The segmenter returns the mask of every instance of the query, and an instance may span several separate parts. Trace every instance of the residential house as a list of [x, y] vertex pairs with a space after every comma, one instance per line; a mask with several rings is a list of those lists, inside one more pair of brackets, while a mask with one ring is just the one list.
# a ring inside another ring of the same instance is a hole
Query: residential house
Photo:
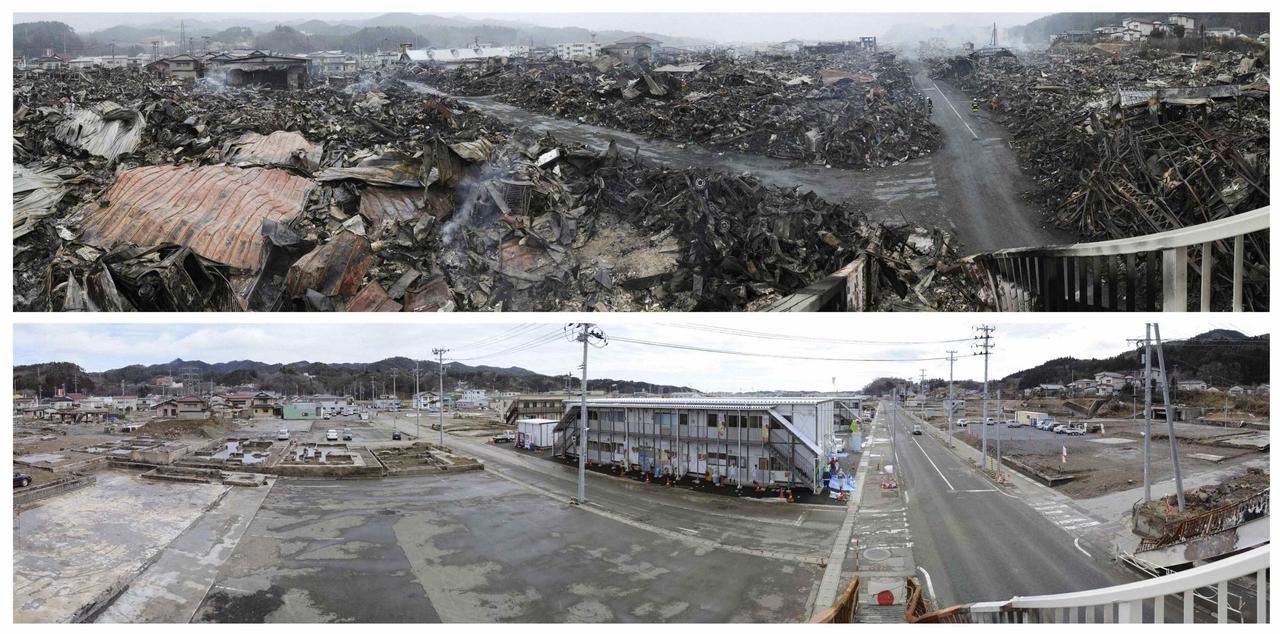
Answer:
[[1179, 25], [1183, 27], [1186, 35], [1191, 35], [1196, 26], [1194, 18], [1180, 14], [1172, 14], [1167, 17], [1167, 22], [1170, 26]]
[[601, 52], [601, 45], [595, 42], [589, 42], [585, 43], [563, 43], [555, 45], [555, 56], [560, 59], [568, 60], [581, 59], [591, 60], [599, 56]]
[[47, 55], [42, 57], [38, 57], [28, 61], [27, 67], [32, 69], [49, 70], [57, 70], [67, 66], [66, 60], [58, 56], [52, 55]]
[[175, 401], [177, 408], [177, 418], [187, 420], [202, 419], [209, 418], [211, 412], [211, 408], [208, 402], [202, 397], [193, 395], [189, 395], [178, 398]]
[[373, 401], [372, 406], [375, 410], [384, 411], [399, 411], [401, 404], [400, 400], [395, 398], [380, 398]]
[[1227, 390], [1229, 395], [1239, 397], [1237, 396], [1242, 396], [1249, 392], [1248, 390], [1242, 386], [1237, 385], [1232, 387]]
[[27, 394], [15, 394], [13, 400], [14, 410], [15, 412], [30, 408], [35, 407], [37, 403], [37, 399], [35, 396]]
[[1056, 395], [1060, 394], [1066, 390], [1066, 387], [1060, 384], [1040, 384], [1035, 389], [1038, 394], [1045, 395]]
[[1121, 23], [1124, 27], [1138, 32], [1143, 37], [1149, 37], [1161, 24], [1160, 22], [1147, 19], [1133, 18], [1127, 18]]
[[139, 398], [135, 396], [116, 396], [111, 398], [110, 408], [114, 411], [122, 413], [131, 413], [139, 410], [141, 404]]
[[1187, 391], [1204, 391], [1209, 387], [1206, 381], [1200, 380], [1179, 380], [1177, 383], [1177, 389]]
[[1212, 38], [1236, 38], [1239, 34], [1234, 27], [1207, 27], [1204, 32], [1204, 36]]
[[1098, 385], [1100, 394], [1109, 395], [1120, 391], [1127, 386], [1129, 382], [1129, 378], [1123, 373], [1107, 371], [1096, 373], [1093, 378]]
[[251, 85], [282, 89], [298, 89], [306, 86], [310, 61], [303, 57], [277, 55], [258, 50], [242, 55], [233, 53], [209, 59], [211, 63], [208, 69], [208, 76], [229, 86], [247, 86]]
[[601, 48], [601, 53], [619, 58], [625, 62], [632, 63], [649, 62], [653, 57], [654, 51], [662, 46], [660, 41], [638, 35], [625, 38]]
[[271, 418], [277, 415], [279, 408], [279, 399], [276, 395], [263, 391], [253, 394], [250, 405], [250, 415], [255, 418]]
[[488, 68], [506, 65], [511, 59], [527, 57], [529, 47], [519, 46], [511, 47], [483, 47], [448, 49], [406, 49], [402, 52], [400, 60], [405, 63], [440, 66], [449, 69], [462, 67], [479, 68]]
[[305, 57], [311, 60], [311, 72], [314, 77], [323, 78], [352, 78], [358, 74], [358, 65], [355, 57], [340, 51], [321, 51], [309, 54]]
[[178, 418], [178, 405], [176, 399], [168, 399], [155, 404], [151, 407], [152, 417], [159, 418]]
[[1074, 394], [1086, 395], [1095, 394], [1099, 394], [1103, 386], [1097, 381], [1090, 379], [1079, 379], [1065, 386]]
[[484, 389], [465, 389], [457, 403], [457, 407], [465, 409], [472, 409], [487, 408], [489, 405], [489, 400]]
[[502, 412], [503, 418], [508, 424], [512, 424], [521, 419], [558, 419], [563, 416], [566, 406], [565, 400], [571, 397], [566, 392], [557, 394], [526, 394], [513, 397]]
[[172, 79], [184, 82], [192, 82], [203, 76], [203, 65], [200, 59], [188, 54], [184, 54], [166, 58], [160, 59], [150, 63], [146, 67], [149, 71], [158, 76], [167, 79]]

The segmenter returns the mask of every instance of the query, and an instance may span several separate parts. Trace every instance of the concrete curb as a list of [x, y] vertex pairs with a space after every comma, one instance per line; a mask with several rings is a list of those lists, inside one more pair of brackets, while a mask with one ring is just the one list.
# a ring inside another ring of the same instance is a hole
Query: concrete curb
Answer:
[[[811, 617], [819, 611], [824, 610], [835, 602], [839, 589], [839, 584], [843, 569], [843, 565], [850, 543], [854, 522], [861, 503], [863, 493], [866, 488], [866, 475], [871, 460], [861, 459], [855, 473], [856, 490], [847, 502], [845, 518], [836, 536], [814, 603]], [[874, 426], [882, 420], [879, 410], [868, 428], [869, 436], [874, 437]], [[867, 453], [868, 445], [863, 443], [862, 448], [863, 453]]]

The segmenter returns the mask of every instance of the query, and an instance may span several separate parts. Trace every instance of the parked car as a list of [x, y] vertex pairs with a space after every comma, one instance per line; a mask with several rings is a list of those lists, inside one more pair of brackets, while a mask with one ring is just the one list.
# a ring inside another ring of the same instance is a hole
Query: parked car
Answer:
[[989, 417], [985, 419], [985, 425], [992, 425], [996, 424], [995, 418]]
[[398, 431], [394, 431], [392, 435], [392, 440], [401, 440], [402, 436], [401, 432]]
[[326, 436], [326, 440], [331, 441], [337, 441], [339, 438], [338, 430], [334, 429], [329, 429]]
[[1025, 425], [1017, 420], [1007, 420], [1005, 425], [1009, 428], [1019, 428]]
[[1066, 433], [1066, 431], [1070, 426], [1066, 424], [1058, 424], [1053, 427], [1052, 430], [1055, 434], [1062, 434]]
[[353, 434], [351, 428], [344, 428], [342, 431], [342, 440], [349, 441], [353, 440]]
[[511, 431], [505, 431], [491, 437], [491, 440], [495, 443], [513, 443], [515, 439], [515, 434]]
[[1064, 433], [1068, 435], [1077, 436], [1082, 436], [1086, 434], [1086, 426], [1079, 426], [1077, 427], [1069, 427]]
[[911, 434], [916, 435], [922, 435], [922, 431], [920, 425], [918, 424], [914, 424], [912, 430]]
[[288, 429], [283, 428], [278, 431], [276, 435], [276, 439], [283, 441], [288, 440], [290, 438]]
[[957, 419], [954, 423], [956, 427], [965, 428], [968, 426], [969, 422], [965, 419]]
[[14, 487], [26, 487], [30, 485], [33, 479], [30, 474], [15, 471], [13, 477]]

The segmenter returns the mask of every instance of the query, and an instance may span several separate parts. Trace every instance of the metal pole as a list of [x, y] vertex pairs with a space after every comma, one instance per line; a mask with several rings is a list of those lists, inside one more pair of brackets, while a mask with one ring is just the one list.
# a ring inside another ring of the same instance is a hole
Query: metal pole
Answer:
[[997, 389], [997, 406], [996, 435], [996, 441], [997, 457], [996, 468], [997, 472], [1001, 471], [1002, 465], [1001, 434], [1002, 436], [1001, 428], [1003, 425], [1002, 416], [998, 415], [1002, 412], [1002, 402], [1000, 389]]
[[1143, 443], [1143, 466], [1144, 502], [1149, 502], [1151, 498], [1151, 454], [1152, 410], [1152, 399], [1151, 344], [1151, 324], [1147, 323], [1143, 350], [1144, 362], [1144, 420]]
[[414, 401], [415, 415], [415, 421], [416, 429], [414, 438], [415, 442], [421, 437], [420, 430], [420, 407], [421, 401], [419, 383], [419, 361], [415, 359], [414, 377], [415, 381]]
[[982, 416], [982, 468], [987, 470], [988, 462], [988, 448], [986, 426], [989, 410], [989, 393], [988, 382], [989, 364], [990, 332], [993, 328], [987, 325], [977, 327], [983, 333], [978, 337], [984, 360], [983, 389]]
[[953, 445], [953, 434], [952, 405], [954, 401], [954, 392], [953, 387], [955, 354], [956, 350], [948, 351], [949, 359], [948, 399], [947, 412], [948, 446]]
[[591, 324], [582, 324], [580, 338], [583, 347], [582, 352], [583, 356], [581, 386], [578, 459], [578, 489], [577, 500], [578, 504], [585, 503], [585, 436], [587, 429], [587, 391], [589, 332]]
[[444, 441], [444, 425], [443, 376], [444, 372], [443, 361], [443, 354], [449, 349], [437, 348], [432, 350], [437, 356], [439, 376], [439, 439], [439, 443], [442, 448], [445, 446]]
[[1175, 404], [1170, 401], [1170, 391], [1167, 371], [1164, 358], [1158, 323], [1151, 323], [1156, 341], [1156, 347], [1159, 358], [1160, 369], [1162, 374], [1162, 383], [1171, 452], [1179, 512], [1185, 511], [1185, 501], [1176, 439], [1174, 427], [1174, 414]]

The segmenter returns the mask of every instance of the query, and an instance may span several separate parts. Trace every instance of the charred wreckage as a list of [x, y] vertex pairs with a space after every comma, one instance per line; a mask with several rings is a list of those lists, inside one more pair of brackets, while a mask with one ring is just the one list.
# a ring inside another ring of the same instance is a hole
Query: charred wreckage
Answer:
[[[15, 76], [14, 194], [15, 310], [128, 311], [757, 310], [862, 256], [874, 260], [881, 287], [893, 290], [870, 309], [959, 309], [973, 303], [946, 234], [917, 226], [871, 224], [859, 211], [801, 191], [768, 186], [749, 174], [657, 167], [614, 147], [595, 150], [510, 126], [448, 98], [423, 95], [394, 77], [367, 77], [341, 90], [323, 85], [287, 90], [164, 82], [121, 68], [43, 76]], [[805, 161], [820, 146], [826, 161], [902, 160], [931, 147], [883, 115], [892, 130], [878, 136], [864, 127], [847, 126], [829, 137], [858, 139], [857, 144], [800, 143], [780, 127], [774, 131]], [[806, 90], [840, 90], [858, 78], [826, 83], [814, 76]], [[797, 120], [793, 132], [813, 124]]]

